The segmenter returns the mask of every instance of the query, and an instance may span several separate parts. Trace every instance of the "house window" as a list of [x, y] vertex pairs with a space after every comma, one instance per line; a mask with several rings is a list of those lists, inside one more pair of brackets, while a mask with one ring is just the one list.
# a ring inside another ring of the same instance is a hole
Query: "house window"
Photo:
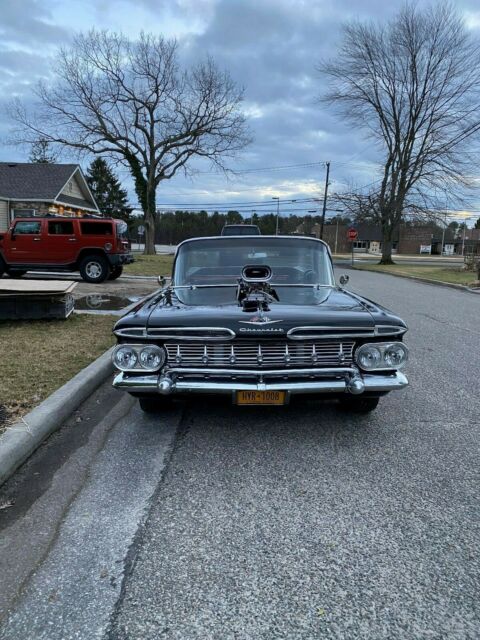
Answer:
[[36, 209], [13, 209], [13, 218], [31, 217], [36, 215]]
[[353, 248], [356, 249], [367, 249], [367, 241], [357, 241], [353, 242]]
[[73, 222], [67, 221], [50, 221], [48, 224], [48, 235], [70, 235], [74, 234]]

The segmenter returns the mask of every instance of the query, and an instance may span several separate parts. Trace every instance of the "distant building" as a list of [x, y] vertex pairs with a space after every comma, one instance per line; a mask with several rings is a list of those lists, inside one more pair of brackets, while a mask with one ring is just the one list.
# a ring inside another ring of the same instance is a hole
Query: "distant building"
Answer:
[[92, 214], [101, 215], [96, 202], [90, 190], [79, 165], [75, 164], [25, 163], [0, 163], [0, 231], [6, 230], [14, 218], [51, 214], [74, 216], [82, 216], [86, 214]]
[[[448, 227], [444, 230], [435, 225], [408, 225], [400, 225], [393, 242], [393, 253], [406, 254], [424, 254], [439, 255], [443, 253], [460, 255], [470, 253], [480, 254], [480, 229], [465, 229], [465, 238], [462, 230], [454, 231]], [[352, 225], [338, 224], [332, 222], [324, 225], [323, 239], [329, 244], [332, 251], [338, 253], [348, 253], [352, 251], [352, 244], [347, 238], [347, 231], [353, 225], [358, 233], [357, 240], [353, 242], [353, 252], [380, 255], [382, 251], [382, 237], [381, 228], [377, 225], [362, 223]], [[317, 238], [320, 234], [320, 225], [314, 225], [312, 231]]]

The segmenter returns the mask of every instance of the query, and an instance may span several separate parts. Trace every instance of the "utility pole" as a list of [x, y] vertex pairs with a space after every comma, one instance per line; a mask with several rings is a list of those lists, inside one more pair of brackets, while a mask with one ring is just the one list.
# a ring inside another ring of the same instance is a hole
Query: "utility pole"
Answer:
[[271, 198], [277, 201], [277, 209], [276, 224], [276, 228], [275, 235], [278, 235], [279, 231], [279, 202], [280, 198], [278, 197], [273, 197]]
[[326, 163], [326, 175], [324, 192], [323, 207], [321, 223], [320, 232], [320, 239], [323, 239], [323, 234], [325, 219], [326, 210], [327, 202], [327, 195], [328, 193], [329, 179], [330, 163], [328, 160]]

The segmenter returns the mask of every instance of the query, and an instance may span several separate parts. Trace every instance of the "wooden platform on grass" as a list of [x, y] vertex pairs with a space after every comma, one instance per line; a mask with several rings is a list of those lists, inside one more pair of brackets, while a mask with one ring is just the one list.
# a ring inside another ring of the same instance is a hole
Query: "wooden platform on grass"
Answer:
[[25, 320], [48, 319], [67, 319], [73, 311], [75, 303], [72, 292], [77, 283], [73, 281], [45, 280], [25, 280], [0, 278], [0, 320]]
[[57, 280], [28, 280], [5, 278], [0, 278], [0, 296], [35, 295], [64, 295], [72, 292], [77, 284], [75, 281]]

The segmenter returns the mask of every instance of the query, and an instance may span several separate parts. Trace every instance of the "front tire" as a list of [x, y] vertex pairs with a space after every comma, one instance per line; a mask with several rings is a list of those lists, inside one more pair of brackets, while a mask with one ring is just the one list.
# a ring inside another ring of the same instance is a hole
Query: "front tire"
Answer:
[[365, 414], [369, 413], [377, 408], [379, 401], [379, 397], [365, 397], [348, 395], [339, 399], [341, 407], [344, 409], [351, 412], [361, 414]]
[[82, 260], [79, 268], [82, 279], [87, 282], [92, 283], [101, 283], [105, 281], [109, 274], [109, 265], [107, 259], [101, 255], [93, 255], [84, 257]]
[[143, 412], [150, 414], [157, 414], [163, 411], [166, 411], [172, 408], [173, 402], [171, 397], [159, 396], [154, 396], [152, 397], [142, 397], [138, 398], [140, 407]]
[[121, 276], [123, 271], [123, 266], [113, 266], [108, 277], [109, 280], [115, 280]]

